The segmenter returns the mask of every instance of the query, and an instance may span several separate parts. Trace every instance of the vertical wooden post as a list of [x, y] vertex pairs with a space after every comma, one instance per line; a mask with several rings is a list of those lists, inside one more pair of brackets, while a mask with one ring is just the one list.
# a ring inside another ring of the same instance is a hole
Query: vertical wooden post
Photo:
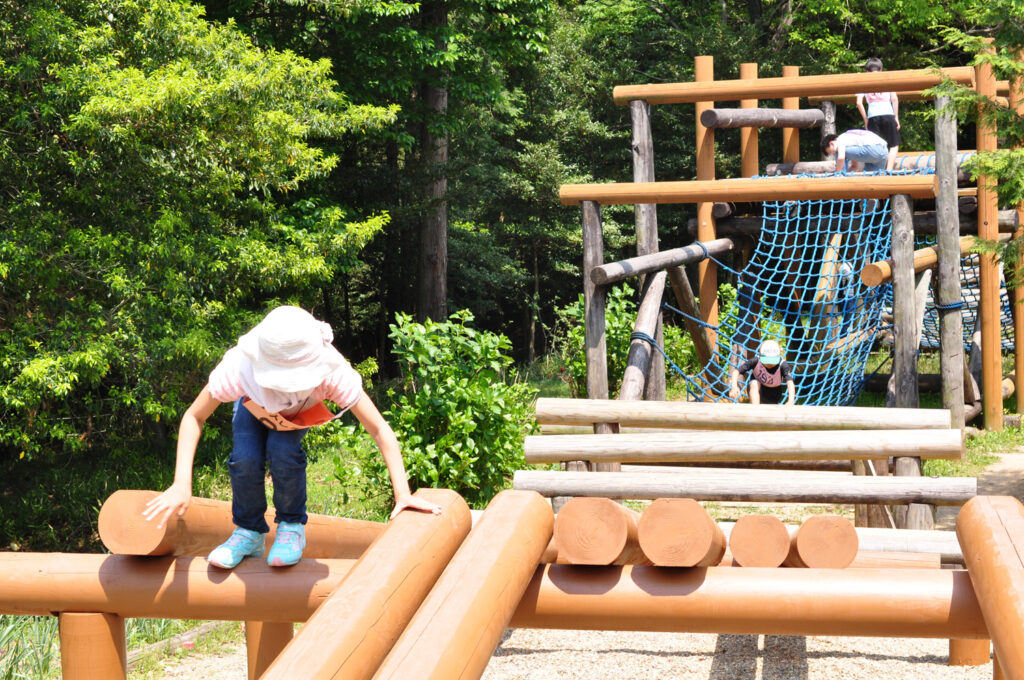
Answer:
[[[714, 130], [706, 128], [700, 121], [702, 112], [713, 107], [714, 102], [697, 102], [696, 106], [696, 180], [715, 180], [715, 153]], [[717, 325], [718, 320], [717, 277], [717, 267], [710, 259], [704, 259], [698, 265], [698, 294], [702, 320], [711, 325]], [[697, 238], [701, 241], [709, 241], [716, 238], [715, 220], [712, 214], [713, 202], [702, 202], [697, 204]], [[695, 81], [712, 81], [714, 77], [712, 56], [696, 56], [695, 61]], [[715, 345], [715, 332], [707, 328], [712, 347]]]
[[[998, 269], [994, 256], [990, 254], [979, 255], [980, 263], [981, 294], [979, 314], [981, 320], [982, 360], [982, 383], [984, 425], [987, 430], [996, 431], [1003, 429], [1002, 399], [1001, 344], [1000, 285]], [[978, 177], [978, 202], [977, 221], [979, 238], [994, 241], [998, 236], [998, 201], [996, 193], [996, 177], [987, 175]], [[991, 64], [985, 63], [975, 66], [975, 80], [978, 94], [990, 99], [994, 98], [996, 93], [996, 83]], [[977, 147], [978, 152], [995, 151], [997, 147], [995, 124], [978, 120], [977, 129]]]
[[965, 362], [961, 311], [958, 306], [962, 303], [960, 276], [959, 215], [957, 204], [957, 122], [954, 114], [944, 110], [949, 104], [949, 97], [940, 97], [935, 100], [935, 109], [940, 112], [935, 120], [936, 172], [937, 185], [936, 208], [938, 263], [937, 274], [936, 299], [939, 307], [940, 329], [940, 369], [942, 377], [942, 391], [943, 407], [950, 410], [952, 427], [961, 429], [965, 426], [964, 369]]
[[991, 656], [991, 641], [987, 639], [949, 639], [949, 666], [977, 666], [989, 663]]
[[245, 632], [247, 655], [247, 674], [248, 680], [258, 680], [294, 637], [294, 624], [289, 622], [251, 621], [245, 621]]
[[[824, 115], [824, 120], [820, 128], [820, 135], [822, 139], [829, 134], [836, 134], [837, 130], [836, 125], [836, 107], [834, 101], [822, 101], [820, 107]], [[822, 152], [821, 160], [829, 160], [829, 156]]]
[[[606, 287], [593, 284], [590, 271], [603, 263], [603, 236], [600, 207], [596, 202], [585, 201], [581, 203], [583, 230], [583, 264], [587, 382], [587, 397], [591, 399], [609, 399], [607, 362], [605, 309], [606, 310]], [[591, 467], [587, 462], [574, 461], [566, 464], [566, 469], [572, 471], [583, 471]], [[619, 463], [600, 463], [592, 467], [599, 471], [616, 471], [620, 469]], [[613, 432], [612, 424], [598, 422], [594, 427], [595, 433], [601, 434]], [[561, 503], [554, 503], [555, 511], [560, 508]]]
[[[649, 105], [646, 101], [636, 100], [630, 102], [630, 110], [632, 125], [633, 182], [655, 182], [653, 143]], [[637, 255], [644, 255], [659, 251], [657, 216], [657, 204], [637, 204], [634, 206], [636, 227]], [[645, 387], [645, 395], [647, 399], [664, 400], [666, 395], [665, 360], [660, 352], [655, 351], [652, 356]], [[654, 337], [659, 346], [664, 347], [663, 328], [660, 311], [659, 313]], [[644, 288], [642, 276], [639, 288]]]
[[59, 613], [58, 618], [62, 676], [66, 680], [108, 680], [127, 677], [127, 657], [124, 619], [118, 615], [102, 613]]
[[[740, 132], [741, 138], [741, 173], [743, 177], [752, 177], [759, 174], [759, 129], [755, 127], [743, 127]], [[739, 72], [739, 78], [745, 80], [758, 78], [758, 63], [740, 63]], [[740, 108], [749, 109], [758, 109], [758, 99], [742, 99], [740, 103]]]
[[[799, 139], [799, 131], [795, 128], [782, 128], [782, 137], [783, 163], [795, 163], [800, 160]], [[799, 97], [784, 97], [782, 100], [782, 109], [795, 110], [799, 109]], [[783, 77], [798, 77], [800, 69], [798, 66], [783, 66], [782, 73]]]
[[[1011, 291], [1014, 326], [1014, 370], [1017, 413], [1024, 414], [1024, 286], [1018, 285]], [[1024, 83], [1020, 78], [1010, 81], [1010, 104], [1019, 116], [1024, 115]], [[1024, 202], [1016, 206], [1020, 225], [1013, 236], [1018, 239], [1024, 238]], [[1019, 284], [1024, 276], [1024, 263], [1018, 262], [1015, 279]], [[1018, 53], [1017, 60], [1024, 59], [1024, 53]]]

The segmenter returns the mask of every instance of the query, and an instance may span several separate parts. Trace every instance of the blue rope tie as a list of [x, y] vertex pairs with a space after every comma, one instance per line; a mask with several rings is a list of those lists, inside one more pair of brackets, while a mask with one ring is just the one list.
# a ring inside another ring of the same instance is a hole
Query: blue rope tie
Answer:
[[704, 259], [710, 259], [711, 256], [705, 245], [699, 240], [695, 240], [693, 244], [701, 248], [703, 252]]
[[944, 304], [935, 304], [934, 307], [936, 310], [943, 311], [949, 311], [963, 309], [966, 305], [962, 300], [957, 302]]

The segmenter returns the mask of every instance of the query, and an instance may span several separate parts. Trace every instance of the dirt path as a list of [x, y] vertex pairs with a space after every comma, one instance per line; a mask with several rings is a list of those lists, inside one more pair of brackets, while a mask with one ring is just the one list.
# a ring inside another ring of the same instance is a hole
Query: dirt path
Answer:
[[[778, 636], [731, 636], [524, 630], [509, 631], [487, 670], [484, 680], [567, 680], [571, 678], [609, 678], [692, 677], [719, 680], [771, 680], [819, 678], [874, 679], [880, 677], [926, 680], [992, 678], [991, 666], [953, 668], [946, 665], [947, 642], [943, 640], [882, 640], [871, 638], [809, 638]], [[245, 644], [227, 645], [215, 654], [194, 653], [161, 661], [162, 675], [129, 675], [130, 680], [247, 680]], [[979, 495], [1012, 495], [1024, 501], [1024, 452], [1004, 454], [979, 477]], [[939, 508], [935, 524], [938, 529], [953, 530], [958, 508]]]

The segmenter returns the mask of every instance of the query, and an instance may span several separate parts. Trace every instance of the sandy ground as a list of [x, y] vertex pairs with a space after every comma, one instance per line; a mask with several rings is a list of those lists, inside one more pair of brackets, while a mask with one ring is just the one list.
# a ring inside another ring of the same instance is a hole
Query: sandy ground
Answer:
[[[900, 680], [987, 679], [992, 677], [992, 664], [970, 667], [948, 666], [948, 640], [939, 640], [683, 634], [515, 629], [507, 631], [482, 678], [486, 680], [639, 680], [667, 678], [721, 680], [875, 680], [894, 677]], [[244, 645], [225, 646], [216, 654], [194, 654], [164, 661], [162, 678], [184, 680], [247, 680]], [[979, 479], [980, 495], [1011, 495], [1024, 500], [1024, 453], [1004, 454]], [[939, 508], [935, 528], [953, 530], [957, 508]]]

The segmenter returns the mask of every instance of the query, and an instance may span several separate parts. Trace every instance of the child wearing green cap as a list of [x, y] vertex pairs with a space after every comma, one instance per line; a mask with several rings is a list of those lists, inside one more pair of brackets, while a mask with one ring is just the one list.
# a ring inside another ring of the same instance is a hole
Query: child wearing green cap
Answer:
[[733, 368], [730, 376], [731, 380], [730, 397], [735, 400], [740, 396], [739, 377], [753, 371], [753, 380], [749, 380], [748, 391], [751, 404], [778, 404], [791, 405], [795, 403], [795, 386], [789, 364], [782, 359], [781, 347], [775, 340], [767, 340], [761, 343], [757, 357], [748, 360]]

